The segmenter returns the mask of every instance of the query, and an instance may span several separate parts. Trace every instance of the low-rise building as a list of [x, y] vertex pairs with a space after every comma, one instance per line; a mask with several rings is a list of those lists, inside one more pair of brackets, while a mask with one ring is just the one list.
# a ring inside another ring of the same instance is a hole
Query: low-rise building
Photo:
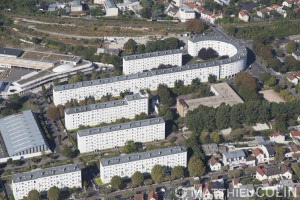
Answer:
[[83, 8], [80, 2], [80, 0], [74, 0], [71, 5], [71, 12], [79, 12], [83, 11]]
[[243, 103], [243, 101], [227, 83], [219, 83], [217, 84], [212, 84], [211, 86], [211, 90], [215, 95], [213, 96], [194, 99], [185, 100], [181, 99], [177, 99], [176, 108], [178, 113], [181, 117], [185, 117], [186, 113], [190, 110], [192, 111], [200, 105], [202, 105], [210, 107], [217, 107], [223, 103], [232, 106], [239, 103]]
[[293, 139], [300, 139], [300, 131], [291, 131], [290, 133], [290, 137]]
[[149, 142], [157, 140], [161, 140], [165, 139], [165, 121], [161, 118], [154, 118], [150, 119], [136, 121], [118, 124], [88, 129], [80, 130], [77, 133], [77, 138], [78, 148], [81, 153], [89, 152], [117, 147], [122, 146], [128, 141], [141, 142]]
[[170, 3], [171, 4], [168, 4], [165, 10], [165, 13], [169, 16], [174, 17], [178, 17], [179, 8], [176, 6]]
[[270, 9], [268, 8], [264, 8], [266, 9], [263, 9], [257, 12], [257, 16], [263, 18], [264, 18], [270, 15]]
[[220, 171], [221, 169], [221, 164], [216, 158], [212, 157], [213, 158], [209, 159], [208, 163], [211, 170], [212, 171]]
[[224, 166], [226, 166], [228, 165], [230, 169], [238, 168], [241, 167], [242, 164], [246, 164], [246, 155], [244, 151], [242, 150], [236, 150], [238, 151], [234, 151], [226, 153], [223, 154], [223, 162]]
[[293, 74], [288, 74], [287, 76], [287, 80], [295, 85], [297, 85], [299, 80], [298, 81], [298, 77], [297, 79]]
[[292, 172], [290, 168], [285, 166], [282, 166], [281, 169], [277, 167], [273, 166], [269, 167], [263, 167], [259, 166], [261, 167], [257, 167], [256, 174], [256, 179], [260, 180], [261, 181], [266, 180], [271, 181], [274, 179], [278, 180], [283, 178], [290, 179], [292, 178]]
[[211, 180], [211, 186], [213, 193], [214, 200], [215, 199], [220, 199], [218, 200], [224, 199], [224, 195], [225, 197], [224, 193], [225, 189], [224, 184], [224, 180], [222, 179], [219, 179], [215, 180]]
[[92, 104], [86, 106], [82, 106], [70, 108], [65, 109], [65, 125], [68, 130], [76, 129], [81, 126], [92, 126], [99, 125], [102, 121], [107, 123], [115, 121], [118, 119], [125, 118], [133, 119], [137, 115], [143, 113], [148, 114], [148, 98], [139, 94], [134, 94], [132, 95], [127, 95], [123, 100], [119, 100], [102, 103]]
[[272, 133], [269, 137], [271, 142], [280, 143], [285, 143], [285, 136], [279, 133], [279, 132], [276, 132]]
[[100, 159], [100, 177], [103, 183], [109, 183], [112, 177], [116, 175], [120, 176], [121, 178], [126, 179], [130, 178], [136, 171], [138, 171], [146, 175], [150, 174], [152, 168], [157, 164], [162, 165], [166, 170], [170, 170], [176, 166], [187, 167], [187, 153], [186, 149], [182, 146], [176, 146], [174, 147], [166, 148], [143, 152], [141, 153], [129, 154], [122, 156], [104, 159]]
[[212, 187], [211, 182], [207, 182], [206, 181], [205, 186], [203, 190], [203, 199], [206, 200], [212, 200], [214, 198], [214, 194], [212, 190]]
[[269, 143], [266, 143], [261, 145], [261, 149], [264, 154], [265, 158], [265, 162], [269, 162], [268, 163], [273, 160], [274, 160], [275, 152], [273, 148]]
[[250, 17], [249, 13], [246, 11], [241, 10], [239, 13], [239, 16], [238, 16], [240, 20], [247, 22], [249, 21]]
[[195, 19], [195, 13], [193, 9], [189, 8], [190, 7], [183, 5], [185, 6], [183, 6], [179, 8], [179, 12], [178, 16], [181, 21], [181, 22], [185, 22], [190, 19]]
[[69, 165], [65, 165], [57, 167], [49, 168], [21, 174], [13, 175], [12, 178], [12, 186], [14, 198], [18, 200], [28, 196], [28, 193], [32, 190], [36, 190], [44, 196], [50, 188], [54, 186], [58, 187], [59, 189], [63, 191], [74, 187], [78, 188], [82, 187], [82, 183], [81, 170], [79, 164], [71, 164]]
[[118, 8], [115, 3], [114, 0], [105, 0], [104, 3], [104, 7], [106, 12], [106, 16], [118, 16]]
[[253, 154], [255, 157], [258, 164], [260, 163], [264, 163], [265, 161], [264, 155], [262, 151], [259, 149], [257, 148], [253, 150]]
[[292, 55], [295, 59], [300, 61], [300, 51], [299, 50], [297, 51], [292, 52]]
[[6, 162], [9, 157], [15, 160], [33, 157], [41, 156], [43, 152], [47, 154], [52, 153], [48, 145], [40, 128], [36, 118], [34, 114], [31, 110], [27, 110], [0, 119], [0, 163]]
[[292, 40], [297, 43], [300, 43], [300, 34], [296, 35], [289, 36], [289, 40]]

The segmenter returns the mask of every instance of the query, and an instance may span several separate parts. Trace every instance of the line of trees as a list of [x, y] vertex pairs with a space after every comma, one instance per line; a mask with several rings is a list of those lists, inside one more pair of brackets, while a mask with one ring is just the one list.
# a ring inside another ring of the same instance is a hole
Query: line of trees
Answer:
[[177, 38], [171, 37], [164, 40], [151, 40], [146, 43], [146, 45], [142, 44], [137, 44], [133, 39], [129, 39], [124, 45], [124, 52], [123, 50], [122, 56], [137, 54], [140, 54], [149, 52], [162, 51], [167, 50], [178, 49], [180, 46], [180, 40]]

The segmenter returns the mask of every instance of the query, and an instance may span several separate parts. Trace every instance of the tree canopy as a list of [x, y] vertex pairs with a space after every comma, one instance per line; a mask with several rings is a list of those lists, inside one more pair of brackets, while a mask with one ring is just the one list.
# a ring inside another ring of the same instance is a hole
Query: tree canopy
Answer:
[[137, 147], [136, 146], [134, 141], [130, 140], [131, 141], [126, 141], [125, 146], [123, 148], [122, 152], [127, 154], [135, 152]]
[[116, 190], [119, 190], [121, 187], [123, 183], [123, 181], [121, 177], [119, 176], [113, 176], [111, 179], [110, 183], [112, 187]]
[[27, 199], [34, 200], [40, 200], [41, 198], [40, 193], [36, 190], [31, 190], [28, 194], [28, 195]]
[[139, 186], [143, 184], [144, 180], [144, 177], [142, 173], [138, 171], [136, 171], [131, 177], [131, 182], [134, 184]]
[[155, 183], [159, 183], [163, 182], [164, 179], [166, 175], [164, 168], [160, 165], [159, 166], [158, 164], [154, 166], [151, 171], [151, 177]]
[[179, 178], [183, 177], [184, 173], [184, 172], [181, 166], [177, 166], [173, 167], [173, 168], [171, 172], [171, 175], [175, 177], [175, 178]]
[[61, 192], [58, 187], [54, 186], [50, 188], [47, 192], [47, 198], [50, 200], [59, 200], [60, 198]]
[[193, 177], [199, 176], [198, 177], [203, 175], [205, 173], [206, 169], [202, 161], [198, 158], [194, 156], [192, 156], [188, 164], [188, 167], [189, 175]]

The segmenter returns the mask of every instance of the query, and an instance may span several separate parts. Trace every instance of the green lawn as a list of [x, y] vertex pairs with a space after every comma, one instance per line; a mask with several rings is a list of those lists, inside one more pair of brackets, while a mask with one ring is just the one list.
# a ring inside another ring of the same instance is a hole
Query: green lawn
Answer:
[[99, 178], [95, 178], [95, 182], [96, 182], [98, 186], [102, 186], [106, 184], [103, 184], [102, 180], [100, 178], [99, 176]]

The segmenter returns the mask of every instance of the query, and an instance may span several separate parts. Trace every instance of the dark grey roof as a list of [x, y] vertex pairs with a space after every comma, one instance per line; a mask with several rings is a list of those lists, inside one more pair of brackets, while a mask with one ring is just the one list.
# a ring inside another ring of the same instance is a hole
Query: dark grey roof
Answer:
[[7, 92], [9, 87], [11, 83], [9, 82], [5, 82], [0, 80], [0, 93], [3, 92]]
[[266, 149], [269, 154], [269, 156], [274, 156], [275, 154], [273, 147], [268, 143], [262, 145], [265, 146]]
[[117, 124], [106, 126], [99, 127], [81, 130], [78, 131], [78, 136], [86, 136], [91, 135], [98, 134], [115, 131], [130, 129], [135, 128], [152, 125], [165, 123], [164, 119], [160, 117], [158, 118], [154, 118], [143, 120], [136, 121]]
[[254, 8], [259, 6], [259, 4], [257, 3], [253, 3], [249, 4], [242, 4], [241, 7], [242, 10], [247, 10], [248, 11]]
[[21, 152], [25, 151], [29, 149], [34, 149], [41, 146], [47, 148], [43, 150], [49, 149], [47, 145], [31, 110], [28, 110], [0, 119], [0, 131], [7, 150], [9, 156], [13, 156]]
[[17, 57], [21, 55], [23, 52], [23, 50], [11, 48], [8, 48], [0, 47], [0, 54], [15, 56], [17, 56]]
[[266, 167], [265, 170], [266, 168], [266, 173], [264, 173], [268, 176], [271, 176], [281, 174], [281, 172], [279, 168], [277, 167]]
[[289, 43], [291, 41], [288, 39], [284, 39], [286, 38], [279, 40], [279, 43]]
[[217, 153], [219, 150], [218, 145], [214, 143], [210, 143], [212, 144], [202, 144], [201, 147], [204, 153], [204, 154], [209, 155], [211, 155]]
[[216, 181], [211, 181], [212, 190], [213, 189], [224, 189], [224, 183], [222, 181], [214, 180]]
[[187, 152], [185, 148], [182, 146], [174, 146], [176, 147], [171, 147], [162, 149], [158, 149], [156, 150], [143, 152], [139, 153], [131, 154], [126, 155], [117, 157], [102, 159], [100, 159], [100, 163], [104, 166], [114, 165], [124, 163], [132, 162], [134, 161], [147, 159], [164, 156], [181, 153], [186, 152]]
[[115, 4], [114, 0], [105, 0], [105, 4], [106, 4], [108, 8], [117, 8], [116, 4]]
[[81, 171], [79, 164], [68, 164], [70, 165], [65, 165], [56, 167], [39, 170], [27, 173], [25, 173], [14, 175], [12, 177], [12, 182], [15, 183], [26, 181], [34, 180], [39, 178], [57, 175]]
[[255, 140], [257, 144], [261, 145], [266, 143], [263, 137], [261, 136], [255, 136]]
[[300, 56], [300, 51], [295, 51], [292, 53], [296, 55], [296, 56]]
[[127, 61], [128, 60], [145, 59], [145, 58], [156, 57], [160, 56], [176, 54], [181, 53], [181, 50], [177, 49], [172, 49], [174, 50], [160, 51], [155, 52], [140, 54], [131, 55], [127, 56], [124, 56], [123, 59]]
[[225, 159], [230, 159], [237, 158], [246, 157], [246, 156], [243, 150], [237, 150], [239, 151], [234, 151], [222, 154], [227, 158]]
[[119, 100], [107, 102], [100, 103], [87, 105], [88, 106], [82, 106], [70, 108], [65, 109], [65, 113], [67, 114], [71, 114], [83, 112], [87, 112], [88, 111], [101, 109], [113, 107], [121, 106], [129, 104], [126, 102], [135, 100], [144, 99], [148, 97], [143, 97], [139, 94], [132, 94], [134, 95], [129, 95], [125, 96], [124, 100]]
[[104, 79], [99, 79], [90, 81], [78, 82], [73, 84], [61, 85], [52, 87], [54, 91], [60, 91], [74, 89], [78, 88], [91, 86], [104, 84], [135, 79], [142, 79], [147, 77], [156, 76], [163, 74], [176, 73], [182, 71], [195, 70], [193, 69], [205, 68], [234, 62], [243, 59], [247, 56], [247, 51], [245, 46], [233, 39], [228, 39], [223, 37], [219, 37], [206, 35], [205, 36], [201, 36], [190, 39], [193, 43], [202, 40], [216, 40], [230, 43], [237, 48], [237, 54], [229, 58], [221, 60], [213, 61], [202, 63], [187, 65], [179, 67], [175, 67], [166, 69], [162, 69], [152, 70], [148, 72], [143, 72], [134, 74], [118, 76], [113, 77]]

